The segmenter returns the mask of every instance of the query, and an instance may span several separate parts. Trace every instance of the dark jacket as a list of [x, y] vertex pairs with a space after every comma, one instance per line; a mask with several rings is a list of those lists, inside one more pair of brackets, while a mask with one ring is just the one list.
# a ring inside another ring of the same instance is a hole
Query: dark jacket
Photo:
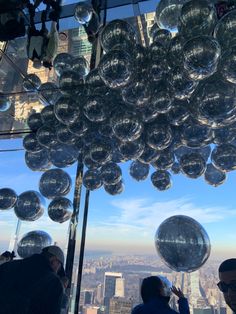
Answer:
[[[132, 314], [177, 314], [178, 312], [177, 312], [170, 307], [167, 301], [163, 298], [164, 299], [159, 298], [155, 298], [144, 304], [137, 305], [132, 311]], [[178, 301], [179, 307], [179, 313], [182, 314], [188, 314], [190, 313], [189, 309], [188, 300], [185, 298], [180, 298]]]
[[25, 259], [8, 262], [0, 266], [0, 314], [59, 314], [60, 312], [63, 293], [63, 288], [59, 277], [53, 272], [47, 259], [42, 254], [37, 254]]

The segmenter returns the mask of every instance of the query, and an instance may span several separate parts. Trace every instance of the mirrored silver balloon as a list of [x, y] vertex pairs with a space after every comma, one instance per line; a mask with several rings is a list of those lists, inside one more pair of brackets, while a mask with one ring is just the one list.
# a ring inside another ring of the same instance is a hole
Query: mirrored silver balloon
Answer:
[[168, 51], [168, 60], [169, 64], [173, 67], [178, 66], [183, 66], [183, 48], [185, 41], [183, 37], [181, 35], [177, 34], [176, 36], [172, 37], [172, 39], [171, 39]]
[[144, 147], [144, 143], [142, 140], [138, 139], [139, 140], [124, 142], [120, 144], [119, 149], [121, 153], [125, 160], [127, 160], [136, 159], [140, 157], [144, 151], [145, 145]]
[[141, 181], [146, 179], [148, 177], [150, 168], [149, 164], [146, 164], [141, 162], [137, 160], [136, 160], [132, 162], [129, 169], [129, 173], [131, 177], [137, 181]]
[[172, 132], [170, 127], [165, 125], [160, 125], [158, 122], [157, 124], [154, 120], [154, 123], [148, 126], [148, 128], [146, 132], [147, 138], [147, 144], [154, 149], [161, 150], [165, 149], [166, 148], [171, 144], [172, 138]]
[[40, 98], [41, 102], [45, 105], [54, 105], [56, 101], [60, 96], [60, 92], [56, 84], [52, 82], [48, 82], [42, 84], [39, 89], [40, 94], [42, 97]]
[[39, 77], [35, 74], [28, 74], [28, 76], [27, 74], [23, 80], [22, 85], [22, 86], [25, 91], [30, 92], [36, 91], [40, 88], [41, 84], [41, 81]]
[[39, 128], [36, 134], [37, 135], [37, 139], [40, 145], [44, 146], [47, 148], [51, 147], [51, 146], [56, 144], [57, 140], [56, 131], [53, 125], [52, 127], [51, 124], [46, 124]]
[[207, 126], [202, 125], [195, 123], [194, 122], [190, 123], [187, 122], [185, 126], [184, 124], [183, 131], [181, 137], [182, 144], [192, 148], [196, 148], [203, 147], [207, 145], [211, 142], [213, 136], [212, 129]]
[[26, 152], [25, 155], [25, 162], [28, 168], [29, 168], [33, 171], [43, 171], [47, 170], [51, 167], [51, 163], [49, 159], [48, 152], [46, 149], [40, 150], [42, 151], [31, 153], [33, 152]]
[[40, 193], [39, 193], [35, 191], [26, 191], [19, 195], [16, 203], [14, 209], [16, 215], [20, 220], [27, 221], [34, 221], [38, 219], [43, 215], [45, 207], [45, 201]]
[[175, 158], [174, 154], [172, 150], [167, 149], [162, 151], [161, 151], [160, 155], [158, 159], [152, 163], [152, 166], [158, 170], [168, 170], [173, 164], [175, 160]]
[[48, 215], [50, 218], [52, 220], [59, 223], [64, 223], [64, 222], [69, 220], [71, 217], [73, 210], [73, 206], [72, 202], [68, 199], [64, 197], [57, 197], [51, 201], [48, 207]]
[[72, 63], [73, 59], [72, 55], [71, 55], [68, 53], [59, 53], [55, 58], [53, 62], [54, 71], [56, 72], [57, 76], [61, 77], [59, 76], [61, 75], [63, 71], [68, 70], [72, 69], [71, 68]]
[[178, 162], [174, 162], [172, 166], [171, 167], [171, 172], [174, 174], [178, 174], [182, 171], [181, 170], [180, 166]]
[[102, 166], [101, 171], [101, 177], [104, 184], [109, 185], [117, 184], [121, 179], [122, 173], [121, 169], [117, 164], [113, 162], [110, 162]]
[[158, 254], [166, 265], [175, 271], [193, 272], [201, 267], [206, 262], [210, 255], [211, 247], [210, 240], [205, 230], [197, 221], [190, 217], [182, 215], [177, 215], [166, 219], [158, 228], [155, 235], [155, 245]]
[[201, 176], [205, 172], [206, 168], [206, 163], [203, 157], [198, 153], [189, 153], [191, 154], [186, 154], [182, 156], [180, 160], [180, 164], [181, 170], [183, 174], [190, 178], [195, 179]]
[[16, 203], [17, 199], [17, 195], [15, 191], [9, 188], [1, 188], [0, 191], [0, 210], [8, 210], [14, 207]]
[[53, 244], [53, 241], [50, 235], [43, 231], [37, 230], [35, 231], [31, 231], [23, 235], [19, 242], [17, 244], [17, 251], [18, 255], [22, 258], [26, 258], [31, 256], [34, 254], [39, 254], [41, 253], [43, 248], [49, 246]]
[[190, 115], [189, 104], [187, 100], [180, 100], [177, 99], [173, 100], [171, 109], [168, 112], [168, 119], [169, 123], [175, 126], [177, 126], [181, 125], [188, 119]]
[[54, 106], [54, 112], [57, 119], [62, 123], [68, 125], [73, 124], [80, 115], [80, 109], [78, 104], [74, 98], [67, 96], [61, 96], [57, 101]]
[[171, 31], [172, 32], [176, 32], [178, 29], [178, 23], [181, 11], [181, 9], [186, 0], [160, 0], [157, 6], [156, 11], [156, 17], [157, 23], [160, 28], [163, 28]]
[[141, 135], [143, 129], [143, 125], [141, 121], [140, 117], [127, 111], [119, 111], [115, 113], [111, 120], [111, 125], [114, 133], [116, 137], [122, 141], [132, 141], [138, 139]]
[[123, 101], [129, 105], [133, 106], [134, 108], [139, 107], [145, 106], [149, 101], [151, 96], [151, 92], [149, 84], [148, 85], [146, 81], [138, 80], [125, 87], [122, 90], [122, 95]]
[[199, 36], [193, 38], [186, 42], [183, 48], [184, 62], [184, 67], [189, 77], [194, 80], [201, 80], [206, 78], [210, 76], [217, 71], [217, 66], [221, 53], [221, 49], [220, 45], [217, 40], [210, 36]]
[[73, 164], [77, 161], [79, 153], [77, 147], [76, 149], [76, 144], [72, 145], [65, 144], [59, 143], [56, 144], [51, 146], [51, 147], [48, 152], [50, 161], [55, 167], [62, 168], [67, 167]]
[[169, 48], [172, 36], [170, 31], [166, 29], [161, 29], [157, 30], [153, 36], [153, 42], [162, 44], [165, 48]]
[[170, 90], [166, 83], [162, 82], [160, 82], [156, 85], [151, 86], [152, 93], [150, 102], [152, 102], [155, 107], [158, 111], [158, 113], [163, 114], [167, 113], [172, 107], [173, 95]]
[[61, 169], [51, 169], [47, 171], [41, 176], [39, 183], [39, 189], [42, 195], [49, 199], [53, 199], [56, 197], [64, 196], [69, 193], [72, 184], [71, 179], [68, 173], [67, 173]]
[[93, 143], [90, 146], [89, 150], [91, 159], [97, 163], [101, 165], [111, 160], [112, 152], [112, 147], [109, 141], [107, 141], [104, 139], [95, 139]]
[[89, 66], [88, 62], [83, 56], [79, 56], [74, 59], [73, 60], [71, 64], [71, 69], [77, 73], [78, 73], [79, 76], [83, 78], [87, 76], [89, 72]]
[[93, 122], [100, 122], [104, 121], [109, 117], [110, 113], [107, 102], [107, 99], [104, 97], [100, 95], [91, 95], [86, 98], [85, 101], [83, 108], [83, 112], [87, 119]]
[[219, 146], [217, 146], [215, 147], [212, 152], [211, 157], [212, 162], [215, 167], [220, 170], [225, 171], [231, 171], [236, 169], [236, 148], [234, 145], [228, 144], [223, 144]]
[[4, 94], [0, 93], [0, 112], [5, 112], [10, 109], [12, 103], [9, 98], [10, 97], [5, 96]]
[[77, 137], [75, 135], [70, 132], [67, 126], [63, 124], [60, 124], [56, 126], [56, 133], [58, 142], [62, 143], [63, 144], [68, 144], [70, 145], [75, 143], [77, 139]]
[[218, 41], [221, 46], [223, 51], [225, 51], [230, 48], [236, 45], [236, 39], [235, 35], [236, 27], [236, 10], [232, 10], [223, 16], [218, 22], [215, 28], [214, 32], [214, 36]]
[[193, 153], [197, 153], [201, 155], [205, 161], [206, 162], [207, 162], [210, 156], [211, 152], [211, 146], [209, 145], [204, 147], [198, 148], [190, 148], [185, 146], [181, 146], [175, 149], [174, 151], [177, 161], [180, 162], [181, 158], [183, 155], [187, 155]]
[[43, 124], [42, 117], [40, 113], [33, 113], [28, 117], [27, 122], [27, 123], [29, 127], [32, 131], [37, 131]]
[[208, 125], [213, 128], [217, 128], [228, 125], [236, 121], [236, 110], [235, 87], [231, 84], [224, 81], [217, 75], [210, 78], [206, 81], [202, 83], [200, 83], [192, 100], [192, 109], [194, 117], [202, 124]]
[[105, 26], [100, 35], [100, 41], [103, 48], [106, 52], [110, 51], [112, 49], [117, 46], [126, 48], [132, 46], [136, 43], [136, 34], [134, 28], [126, 21], [117, 19], [110, 22]]
[[151, 177], [151, 181], [154, 187], [158, 189], [160, 191], [164, 191], [170, 188], [172, 184], [171, 177], [170, 173], [168, 171], [164, 170], [158, 170], [153, 173], [152, 173]]
[[105, 55], [102, 58], [99, 64], [98, 68], [99, 74], [103, 81], [108, 87], [116, 89], [117, 88], [121, 88], [127, 85], [131, 82], [133, 74], [133, 70], [132, 59], [130, 55], [126, 51], [114, 49], [114, 50], [110, 51]]
[[233, 142], [235, 140], [236, 134], [235, 125], [231, 126], [230, 124], [229, 126], [216, 129], [213, 130], [213, 140], [214, 144], [215, 144], [219, 145]]
[[88, 74], [85, 79], [85, 83], [89, 85], [90, 86], [95, 87], [100, 86], [104, 86], [104, 83], [99, 74], [98, 68], [94, 68], [96, 69], [92, 69]]
[[89, 23], [92, 17], [93, 13], [93, 9], [92, 5], [88, 2], [84, 1], [86, 2], [80, 2], [76, 5], [75, 10], [74, 16], [77, 22], [78, 21], [81, 25], [87, 24]]
[[59, 86], [62, 93], [68, 95], [74, 94], [77, 88], [79, 88], [83, 83], [83, 76], [78, 72], [74, 70], [64, 70], [61, 74], [59, 80]]
[[54, 112], [54, 107], [53, 105], [49, 105], [47, 106], [46, 106], [42, 109], [41, 114], [42, 119], [43, 123], [47, 124], [48, 123], [55, 123], [56, 119]]
[[108, 185], [104, 184], [104, 188], [107, 193], [114, 196], [115, 195], [121, 194], [122, 193], [124, 189], [124, 185], [122, 181], [122, 180], [117, 183], [112, 185]]
[[225, 80], [231, 83], [236, 84], [236, 46], [233, 46], [224, 53], [221, 57], [218, 70]]
[[34, 153], [42, 151], [43, 147], [38, 141], [37, 137], [35, 133], [31, 133], [31, 134], [26, 135], [23, 140], [23, 145], [24, 149], [28, 152], [30, 152]]
[[186, 2], [183, 6], [181, 10], [179, 25], [179, 31], [183, 34], [185, 38], [192, 38], [201, 35], [212, 35], [214, 28], [217, 23], [217, 17], [216, 10], [214, 4], [209, 1], [205, 0], [191, 0]]
[[204, 174], [204, 178], [207, 183], [215, 187], [216, 187], [224, 183], [226, 179], [226, 173], [218, 169], [212, 164], [208, 164], [206, 170]]
[[89, 190], [94, 190], [100, 188], [102, 185], [102, 180], [100, 172], [97, 170], [88, 170], [84, 173], [83, 178], [83, 185]]
[[157, 150], [146, 144], [145, 145], [144, 152], [139, 156], [138, 160], [143, 163], [145, 164], [149, 164], [155, 161], [160, 155], [160, 151]]
[[89, 128], [89, 123], [87, 119], [83, 116], [81, 115], [80, 117], [76, 119], [73, 123], [68, 126], [69, 131], [78, 137], [82, 137], [86, 132]]

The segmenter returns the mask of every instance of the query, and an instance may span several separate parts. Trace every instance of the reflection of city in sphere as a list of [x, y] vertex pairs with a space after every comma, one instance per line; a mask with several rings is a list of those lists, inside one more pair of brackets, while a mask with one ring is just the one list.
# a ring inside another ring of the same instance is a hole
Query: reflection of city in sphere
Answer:
[[34, 254], [39, 254], [41, 253], [43, 248], [49, 246], [53, 244], [53, 241], [49, 234], [43, 231], [35, 230], [37, 231], [32, 231], [25, 234], [18, 243], [17, 246], [17, 251], [18, 255], [22, 258], [26, 258], [29, 257]]
[[35, 191], [26, 191], [19, 195], [15, 206], [14, 209], [16, 215], [20, 220], [27, 221], [34, 221], [38, 219], [43, 215], [45, 207], [45, 201], [40, 193], [39, 193]]
[[71, 218], [71, 217], [73, 210], [73, 205], [70, 200], [64, 197], [58, 197], [54, 199], [53, 199], [49, 205], [48, 208], [48, 214], [50, 218], [54, 221], [59, 223], [63, 223]]
[[7, 210], [13, 208], [16, 203], [17, 199], [17, 195], [15, 191], [9, 188], [4, 188], [0, 189], [0, 210]]
[[211, 246], [209, 237], [204, 229], [197, 221], [190, 217], [182, 215], [176, 215], [165, 220], [158, 228], [155, 235], [155, 244], [157, 252], [165, 264], [172, 269], [176, 271], [192, 272], [200, 268], [207, 260], [210, 255]]
[[41, 85], [41, 81], [39, 77], [35, 74], [30, 74], [26, 75], [22, 83], [23, 89], [28, 92], [29, 91], [37, 91], [40, 87]]
[[77, 22], [78, 21], [81, 25], [89, 23], [92, 17], [93, 12], [93, 8], [92, 7], [89, 3], [85, 2], [79, 2], [76, 7], [75, 10], [74, 16]]

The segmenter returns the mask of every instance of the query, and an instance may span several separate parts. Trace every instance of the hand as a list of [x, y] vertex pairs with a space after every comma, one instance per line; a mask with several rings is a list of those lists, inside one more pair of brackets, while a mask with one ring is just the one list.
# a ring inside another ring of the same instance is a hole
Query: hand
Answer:
[[174, 286], [173, 285], [171, 289], [174, 294], [179, 298], [184, 298], [184, 295], [180, 288], [177, 288]]

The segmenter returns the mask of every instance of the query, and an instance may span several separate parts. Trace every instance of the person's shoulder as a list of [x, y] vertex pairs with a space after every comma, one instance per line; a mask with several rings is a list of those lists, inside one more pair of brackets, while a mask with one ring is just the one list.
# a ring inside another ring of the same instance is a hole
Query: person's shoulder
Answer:
[[133, 308], [133, 309], [131, 314], [140, 314], [145, 313], [144, 310], [144, 304], [140, 304], [136, 306]]

